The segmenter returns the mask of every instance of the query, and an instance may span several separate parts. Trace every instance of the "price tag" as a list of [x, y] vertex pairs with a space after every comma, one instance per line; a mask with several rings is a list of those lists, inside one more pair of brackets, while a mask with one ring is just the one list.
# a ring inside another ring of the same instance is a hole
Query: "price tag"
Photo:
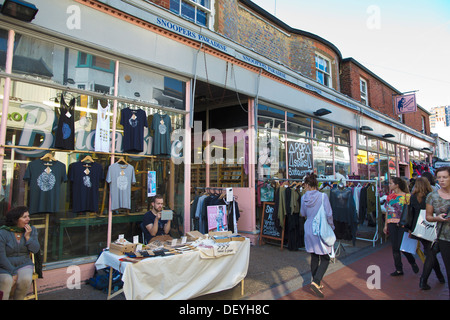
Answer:
[[139, 241], [139, 237], [140, 236], [136, 235], [134, 236], [133, 237], [133, 244], [137, 244]]
[[172, 246], [176, 246], [177, 242], [177, 239], [173, 239], [171, 245]]
[[119, 240], [123, 240], [124, 238], [124, 234], [119, 234], [118, 239]]
[[181, 239], [181, 244], [185, 244], [187, 240], [187, 237], [185, 236], [184, 235]]
[[142, 244], [137, 244], [136, 249], [136, 251], [141, 251], [143, 246]]
[[71, 115], [69, 111], [68, 110], [66, 114], [65, 114], [67, 118], [71, 118]]
[[231, 188], [227, 188], [226, 191], [226, 196], [227, 202], [229, 202], [233, 201], [233, 189]]

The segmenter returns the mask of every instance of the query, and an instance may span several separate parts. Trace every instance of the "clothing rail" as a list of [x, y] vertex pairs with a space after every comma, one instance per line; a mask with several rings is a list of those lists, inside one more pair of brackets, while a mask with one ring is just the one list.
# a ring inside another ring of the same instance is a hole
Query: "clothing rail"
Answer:
[[[345, 183], [350, 182], [355, 182], [372, 183], [375, 185], [376, 213], [375, 220], [376, 218], [375, 227], [375, 234], [373, 238], [369, 239], [358, 237], [355, 238], [359, 240], [372, 242], [373, 247], [375, 247], [376, 240], [377, 242], [379, 238], [378, 231], [378, 220], [379, 214], [378, 207], [379, 203], [378, 184], [379, 180], [374, 180], [342, 179], [336, 179], [332, 178], [334, 179], [316, 179], [320, 182], [342, 182], [342, 180], [345, 180]], [[382, 238], [380, 238], [381, 240], [382, 242]]]

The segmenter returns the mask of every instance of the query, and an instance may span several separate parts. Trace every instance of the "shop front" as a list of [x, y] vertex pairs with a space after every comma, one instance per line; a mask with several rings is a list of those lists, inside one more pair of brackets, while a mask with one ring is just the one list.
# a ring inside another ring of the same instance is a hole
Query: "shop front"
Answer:
[[[140, 224], [149, 207], [149, 198], [156, 193], [163, 194], [165, 205], [174, 211], [171, 234], [176, 239], [199, 226], [191, 202], [202, 193], [222, 193], [231, 187], [239, 217], [235, 229], [257, 243], [261, 214], [260, 186], [276, 180], [300, 180], [306, 172], [316, 172], [321, 179], [334, 179], [338, 172], [365, 180], [387, 181], [389, 175], [399, 175], [399, 167], [399, 146], [410, 152], [432, 146], [427, 140], [413, 137], [415, 133], [404, 128], [395, 129], [398, 142], [380, 138], [382, 132], [391, 130], [397, 123], [338, 93], [205, 29], [194, 27], [188, 22], [156, 7], [146, 11], [117, 0], [109, 6], [98, 2], [64, 0], [56, 2], [35, 1], [40, 13], [30, 26], [2, 16], [0, 28], [0, 49], [4, 54], [0, 75], [3, 112], [0, 145], [4, 196], [1, 208], [2, 215], [11, 207], [27, 204], [32, 212], [32, 224], [38, 228], [45, 270], [59, 276], [44, 277], [45, 288], [64, 286], [67, 276], [64, 266], [85, 264], [87, 278], [99, 253], [121, 234], [130, 240], [141, 233]], [[129, 191], [127, 199], [116, 205], [112, 180], [113, 166], [118, 167], [119, 176], [127, 176], [126, 167], [132, 167], [129, 186], [121, 186]], [[53, 208], [35, 206], [31, 180], [37, 175], [37, 188], [58, 190], [52, 199]], [[77, 6], [83, 19], [80, 28], [68, 28], [67, 7]], [[77, 200], [81, 192], [93, 200], [94, 205], [86, 207]], [[373, 135], [360, 132], [362, 121], [374, 128]], [[63, 168], [59, 179], [53, 179], [54, 162]], [[323, 116], [313, 115], [320, 108], [327, 108], [332, 114]], [[72, 144], [58, 144], [61, 139], [72, 138]], [[96, 163], [102, 168], [94, 181]], [[137, 136], [130, 136], [130, 130], [141, 130]], [[31, 168], [31, 163], [41, 163], [38, 170]], [[99, 137], [109, 141], [102, 147]], [[91, 186], [96, 190], [86, 193]], [[109, 33], [103, 32], [107, 24]]]

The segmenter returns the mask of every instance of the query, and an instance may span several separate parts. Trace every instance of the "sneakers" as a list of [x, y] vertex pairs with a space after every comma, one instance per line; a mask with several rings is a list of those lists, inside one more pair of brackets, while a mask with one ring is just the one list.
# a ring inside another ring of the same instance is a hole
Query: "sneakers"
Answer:
[[320, 286], [318, 285], [314, 282], [313, 281], [310, 285], [310, 288], [316, 296], [320, 298], [324, 298], [324, 295], [322, 291], [323, 286]]

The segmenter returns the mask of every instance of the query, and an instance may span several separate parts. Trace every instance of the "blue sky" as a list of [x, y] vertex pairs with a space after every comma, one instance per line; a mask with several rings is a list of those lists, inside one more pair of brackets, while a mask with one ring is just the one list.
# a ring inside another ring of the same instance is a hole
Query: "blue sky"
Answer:
[[435, 106], [450, 105], [450, 0], [419, 1], [415, 0], [376, 1], [358, 0], [323, 0], [319, 1], [293, 0], [251, 0], [293, 28], [311, 32], [331, 42], [341, 51], [343, 58], [352, 57], [400, 91], [404, 92], [418, 90], [416, 94], [418, 103], [424, 108], [428, 110]]

